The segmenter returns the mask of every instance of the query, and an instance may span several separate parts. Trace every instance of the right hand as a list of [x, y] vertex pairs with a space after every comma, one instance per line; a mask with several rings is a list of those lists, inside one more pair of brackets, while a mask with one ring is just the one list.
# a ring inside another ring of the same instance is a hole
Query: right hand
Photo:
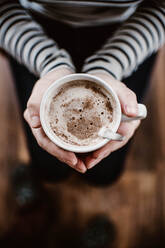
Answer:
[[36, 82], [30, 97], [27, 103], [27, 107], [24, 113], [24, 117], [27, 122], [29, 125], [33, 134], [34, 135], [39, 146], [55, 157], [62, 162], [68, 164], [69, 166], [82, 173], [86, 172], [86, 167], [83, 161], [75, 155], [75, 153], [67, 151], [61, 148], [56, 145], [47, 137], [42, 128], [39, 115], [40, 109], [40, 105], [43, 95], [49, 86], [56, 80], [66, 75], [68, 75], [72, 73], [72, 71], [65, 67], [61, 67], [63, 68], [58, 68], [48, 73]]
[[[117, 132], [126, 138], [122, 141], [113, 141], [111, 140], [105, 145], [99, 149], [93, 152], [86, 156], [83, 160], [88, 170], [92, 168], [99, 163], [113, 152], [124, 146], [132, 137], [140, 124], [140, 120], [133, 120], [135, 121], [127, 122], [121, 122], [118, 130], [119, 131]], [[122, 113], [126, 115], [126, 116], [133, 117], [137, 116], [138, 112], [138, 104], [137, 99], [135, 93], [131, 90], [123, 83], [117, 80], [110, 75], [106, 73], [95, 73], [93, 72], [89, 74], [92, 74], [102, 79], [109, 84], [116, 93], [119, 99], [121, 105], [122, 111]]]

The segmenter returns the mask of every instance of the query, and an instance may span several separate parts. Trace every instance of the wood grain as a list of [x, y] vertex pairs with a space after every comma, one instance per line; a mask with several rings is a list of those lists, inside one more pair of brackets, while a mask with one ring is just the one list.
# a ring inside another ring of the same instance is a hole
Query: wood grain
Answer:
[[[107, 244], [106, 248], [165, 248], [165, 242], [164, 234], [165, 230], [165, 164], [165, 113], [164, 109], [165, 101], [165, 72], [164, 68], [165, 60], [165, 47], [160, 52], [156, 65], [153, 72], [150, 88], [146, 97], [145, 102], [148, 108], [148, 118], [142, 124], [136, 133], [126, 163], [126, 167], [124, 172], [120, 179], [111, 186], [104, 188], [98, 188], [86, 184], [75, 174], [63, 183], [51, 184], [45, 184], [44, 189], [43, 200], [38, 208], [23, 213], [14, 207], [14, 201], [10, 192], [10, 185], [9, 174], [13, 167], [17, 165], [20, 160], [28, 164], [29, 158], [25, 140], [19, 115], [19, 110], [15, 94], [14, 86], [6, 57], [0, 56], [0, 107], [1, 111], [0, 120], [0, 211], [0, 230], [1, 238], [0, 243], [3, 248], [14, 246], [17, 247], [54, 247], [61, 248], [69, 246], [72, 247], [81, 247], [79, 244], [82, 235], [91, 219], [97, 216], [106, 216], [114, 227], [115, 233], [113, 242]], [[13, 204], [13, 208], [9, 203], [8, 197]]]

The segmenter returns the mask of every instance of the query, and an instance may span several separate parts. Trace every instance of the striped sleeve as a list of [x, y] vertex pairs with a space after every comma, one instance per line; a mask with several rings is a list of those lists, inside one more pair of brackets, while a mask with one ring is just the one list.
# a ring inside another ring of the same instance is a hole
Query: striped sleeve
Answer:
[[0, 4], [0, 47], [16, 58], [18, 62], [25, 65], [31, 72], [40, 77], [44, 75], [55, 68], [63, 66], [68, 67], [74, 71], [75, 69], [70, 56], [66, 50], [60, 48], [55, 41], [46, 36], [41, 26], [33, 20], [31, 16], [25, 11], [17, 1], [2, 1]]
[[149, 2], [148, 6], [146, 5], [141, 5], [137, 10], [115, 33], [110, 39], [106, 40], [105, 44], [93, 55], [87, 58], [81, 71], [88, 73], [93, 72], [103, 71], [113, 76], [120, 81], [123, 78], [127, 77], [133, 73], [143, 61], [153, 53], [155, 53], [165, 42], [165, 1], [162, 1], [162, 3], [152, 5], [152, 1], [147, 1]]

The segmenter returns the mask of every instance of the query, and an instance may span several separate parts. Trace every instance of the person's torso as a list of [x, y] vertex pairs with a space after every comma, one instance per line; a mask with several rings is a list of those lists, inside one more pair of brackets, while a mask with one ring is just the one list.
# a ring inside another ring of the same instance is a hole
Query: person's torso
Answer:
[[128, 19], [135, 11], [139, 5], [144, 0], [19, 0], [22, 6], [27, 9], [64, 23], [74, 26], [80, 27], [83, 26], [96, 26], [103, 25], [111, 23], [120, 23]]

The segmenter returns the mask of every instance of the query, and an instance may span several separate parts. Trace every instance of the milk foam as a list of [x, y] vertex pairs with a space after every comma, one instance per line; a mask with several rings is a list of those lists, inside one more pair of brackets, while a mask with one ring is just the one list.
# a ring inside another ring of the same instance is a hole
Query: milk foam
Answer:
[[100, 137], [99, 138], [98, 133], [102, 126], [109, 127], [113, 120], [113, 112], [114, 104], [111, 96], [107, 93], [105, 89], [99, 86], [92, 82], [84, 80], [76, 80], [68, 83], [58, 90], [56, 95], [51, 99], [49, 108], [48, 109], [48, 122], [52, 131], [54, 132], [54, 134], [66, 143], [74, 145], [83, 146], [87, 146], [96, 144], [102, 141], [104, 139]]

